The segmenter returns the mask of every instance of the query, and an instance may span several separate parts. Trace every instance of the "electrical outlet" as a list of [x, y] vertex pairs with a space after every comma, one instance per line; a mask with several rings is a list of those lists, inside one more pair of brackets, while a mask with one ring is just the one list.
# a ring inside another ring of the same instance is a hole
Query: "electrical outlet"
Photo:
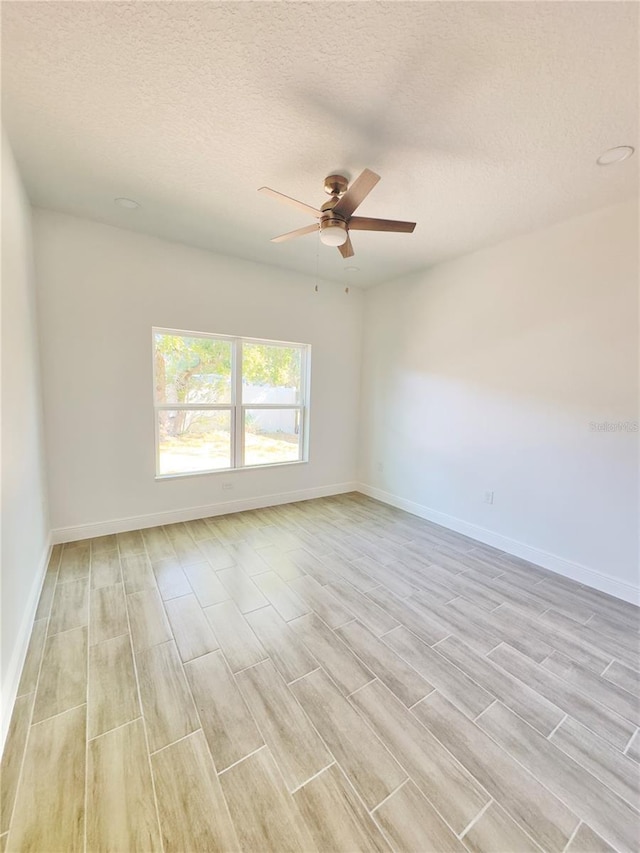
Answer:
[[484, 492], [484, 496], [483, 499], [484, 503], [492, 505], [494, 501], [494, 492], [488, 490]]
[[222, 490], [232, 490], [233, 488], [233, 483], [228, 481], [226, 481], [222, 483]]

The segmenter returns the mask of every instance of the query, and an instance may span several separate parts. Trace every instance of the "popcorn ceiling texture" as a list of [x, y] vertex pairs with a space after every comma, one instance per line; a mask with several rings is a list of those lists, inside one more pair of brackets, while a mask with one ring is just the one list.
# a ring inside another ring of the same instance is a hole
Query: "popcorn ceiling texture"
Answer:
[[[366, 165], [384, 178], [359, 210], [362, 215], [417, 220], [414, 236], [367, 233], [354, 234], [359, 285], [376, 283], [529, 230], [625, 199], [637, 189], [638, 157], [611, 169], [597, 168], [595, 158], [609, 146], [637, 143], [638, 93], [638, 5], [634, 3], [403, 3], [241, 3], [4, 2], [2, 6], [3, 118], [33, 203], [221, 252], [309, 273], [344, 281], [344, 260], [310, 236], [282, 246], [269, 243], [270, 237], [309, 223], [305, 216], [258, 195], [256, 189], [265, 184], [315, 205], [323, 202], [323, 176], [339, 169], [354, 178]], [[143, 203], [139, 211], [126, 211], [112, 204], [116, 196], [129, 196]]]

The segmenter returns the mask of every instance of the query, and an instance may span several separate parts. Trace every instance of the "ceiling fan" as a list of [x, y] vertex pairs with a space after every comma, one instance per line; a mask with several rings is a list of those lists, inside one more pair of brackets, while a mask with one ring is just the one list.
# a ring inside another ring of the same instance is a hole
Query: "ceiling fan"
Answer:
[[354, 212], [378, 182], [381, 176], [366, 168], [350, 186], [346, 177], [339, 175], [331, 175], [326, 178], [324, 184], [325, 192], [332, 197], [318, 209], [266, 187], [261, 187], [258, 191], [291, 205], [313, 216], [319, 221], [313, 224], [273, 238], [271, 242], [282, 242], [320, 230], [320, 239], [325, 245], [337, 247], [343, 258], [353, 257], [354, 253], [349, 234], [350, 230], [361, 230], [412, 233], [417, 223], [401, 221], [352, 216]]

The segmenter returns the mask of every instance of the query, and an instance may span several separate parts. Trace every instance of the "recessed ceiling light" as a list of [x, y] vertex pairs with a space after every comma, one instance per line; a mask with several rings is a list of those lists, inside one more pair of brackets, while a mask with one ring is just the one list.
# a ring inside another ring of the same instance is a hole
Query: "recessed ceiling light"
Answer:
[[114, 200], [116, 204], [124, 208], [133, 210], [139, 208], [140, 204], [134, 200], [127, 198], [123, 197], [119, 197]]
[[346, 272], [352, 273], [359, 272], [360, 268], [356, 266], [348, 266], [344, 268], [345, 273]]
[[635, 149], [631, 146], [619, 146], [606, 150], [597, 160], [597, 164], [602, 166], [615, 164], [624, 161], [633, 155]]

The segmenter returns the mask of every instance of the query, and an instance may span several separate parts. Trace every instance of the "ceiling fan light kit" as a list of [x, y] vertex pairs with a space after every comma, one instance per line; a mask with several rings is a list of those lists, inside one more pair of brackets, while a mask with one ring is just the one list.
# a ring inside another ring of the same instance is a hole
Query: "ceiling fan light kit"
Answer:
[[354, 253], [349, 234], [349, 230], [361, 230], [412, 233], [417, 223], [411, 222], [361, 217], [354, 217], [353, 213], [380, 180], [380, 176], [366, 168], [357, 179], [349, 186], [348, 179], [341, 175], [330, 175], [325, 179], [324, 190], [331, 198], [318, 209], [266, 187], [261, 187], [259, 191], [314, 216], [319, 222], [273, 238], [271, 242], [282, 242], [320, 230], [320, 241], [325, 245], [337, 247], [343, 258], [353, 257]]

